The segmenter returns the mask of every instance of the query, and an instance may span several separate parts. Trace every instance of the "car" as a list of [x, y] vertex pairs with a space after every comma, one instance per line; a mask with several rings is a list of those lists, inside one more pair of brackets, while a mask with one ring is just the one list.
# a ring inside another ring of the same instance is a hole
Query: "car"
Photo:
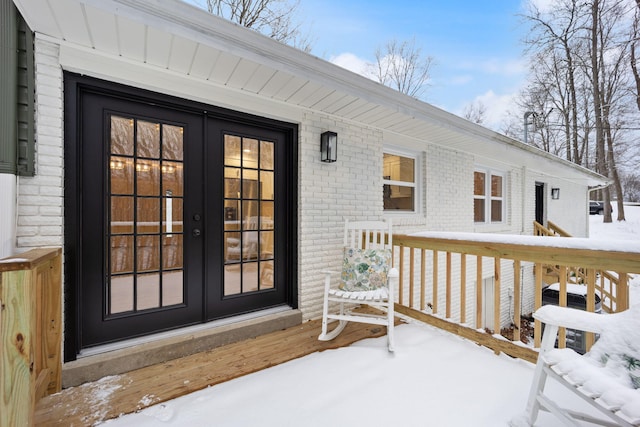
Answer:
[[594, 201], [590, 201], [589, 204], [589, 214], [592, 215], [602, 215], [604, 212], [604, 205], [602, 202]]
[[[567, 307], [583, 310], [586, 310], [587, 296], [586, 285], [567, 283]], [[586, 343], [584, 339], [583, 331], [566, 328], [566, 346], [581, 354], [586, 353]], [[542, 305], [559, 305], [559, 283], [554, 283], [543, 289], [542, 294]], [[595, 293], [595, 313], [602, 314], [602, 306], [601, 297]], [[599, 337], [596, 334], [596, 339]]]

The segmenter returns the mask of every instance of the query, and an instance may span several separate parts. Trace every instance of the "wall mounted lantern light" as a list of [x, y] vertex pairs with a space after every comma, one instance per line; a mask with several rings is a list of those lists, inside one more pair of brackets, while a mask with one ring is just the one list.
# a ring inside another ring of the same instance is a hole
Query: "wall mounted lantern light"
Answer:
[[551, 197], [554, 201], [555, 200], [559, 199], [560, 191], [560, 189], [558, 188], [552, 188], [551, 191]]
[[321, 158], [322, 162], [335, 162], [337, 159], [337, 133], [328, 131], [321, 134], [321, 144], [320, 148], [321, 154]]

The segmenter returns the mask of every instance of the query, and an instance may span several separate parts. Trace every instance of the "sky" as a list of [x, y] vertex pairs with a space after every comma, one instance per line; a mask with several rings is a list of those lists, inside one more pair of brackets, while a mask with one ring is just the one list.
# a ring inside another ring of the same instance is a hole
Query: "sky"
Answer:
[[[521, 41], [526, 32], [526, 26], [520, 16], [524, 0], [493, 0], [489, 1], [467, 0], [448, 1], [436, 0], [300, 0], [293, 21], [300, 23], [301, 33], [308, 34], [312, 45], [312, 54], [360, 74], [365, 72], [366, 64], [374, 62], [376, 49], [395, 39], [400, 42], [414, 40], [424, 55], [433, 57], [430, 85], [422, 100], [460, 116], [467, 105], [479, 101], [486, 107], [485, 126], [497, 131], [502, 131], [506, 112], [513, 104], [514, 97], [525, 84], [526, 71]], [[206, 0], [186, 0], [205, 9]], [[534, 0], [541, 5], [550, 0]]]
[[[238, 427], [242, 426], [285, 427], [367, 426], [372, 427], [404, 426], [473, 427], [505, 427], [524, 413], [535, 365], [503, 355], [495, 355], [491, 350], [429, 325], [412, 323], [396, 327], [396, 352], [387, 352], [386, 337], [359, 341], [348, 347], [316, 353], [183, 396], [103, 423], [104, 427], [167, 427], [178, 426], [201, 427]], [[591, 239], [637, 241], [640, 231], [640, 206], [626, 206], [627, 221], [604, 224], [602, 215], [590, 215]], [[559, 383], [549, 382], [548, 389], [551, 399], [562, 405], [596, 414], [581, 399], [567, 393]], [[548, 413], [541, 413], [535, 427], [559, 427], [563, 425]], [[640, 275], [631, 280], [630, 297], [632, 305], [640, 303]], [[146, 406], [154, 399], [149, 394], [139, 405]]]
[[361, 71], [365, 63], [374, 61], [376, 48], [394, 39], [401, 41], [415, 39], [424, 54], [434, 58], [431, 84], [423, 100], [460, 116], [466, 105], [479, 100], [487, 107], [487, 125], [497, 126], [514, 97], [525, 83], [526, 71], [521, 41], [527, 30], [521, 16], [521, 0], [474, 1], [470, 0], [447, 1], [437, 0], [301, 0], [298, 13], [301, 19], [309, 25], [313, 46], [312, 54], [357, 72]]

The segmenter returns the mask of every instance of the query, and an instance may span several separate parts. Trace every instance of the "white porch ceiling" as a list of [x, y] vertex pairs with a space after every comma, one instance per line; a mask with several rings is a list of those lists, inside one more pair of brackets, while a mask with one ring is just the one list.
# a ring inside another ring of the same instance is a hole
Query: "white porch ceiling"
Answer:
[[505, 163], [521, 165], [544, 173], [592, 186], [603, 184], [605, 179], [590, 171], [407, 96], [320, 59], [228, 22], [180, 0], [13, 0], [32, 30], [67, 45], [87, 49], [166, 70], [211, 84], [229, 88], [303, 109], [315, 110], [413, 139], [444, 146], [482, 158], [497, 159]]

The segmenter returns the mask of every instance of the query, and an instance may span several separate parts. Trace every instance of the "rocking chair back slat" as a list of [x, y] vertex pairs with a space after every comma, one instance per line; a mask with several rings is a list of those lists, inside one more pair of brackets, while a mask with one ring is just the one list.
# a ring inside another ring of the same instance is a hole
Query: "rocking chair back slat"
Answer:
[[374, 221], [365, 221], [349, 222], [347, 221], [345, 225], [344, 243], [344, 247], [371, 249], [379, 249], [392, 248], [392, 235], [390, 222], [382, 226], [385, 228], [380, 228], [380, 222]]
[[[344, 235], [344, 251], [350, 255], [344, 257], [344, 262], [348, 265], [347, 270], [349, 285], [344, 282], [337, 288], [331, 289], [332, 277], [332, 272], [325, 272], [325, 286], [322, 331], [318, 339], [325, 341], [333, 339], [342, 332], [348, 322], [352, 321], [387, 326], [388, 346], [389, 351], [393, 351], [394, 305], [394, 294], [398, 284], [398, 273], [395, 268], [391, 268], [390, 251], [377, 251], [381, 249], [392, 249], [392, 223], [388, 221], [363, 221], [345, 222]], [[380, 314], [368, 314], [358, 313], [351, 310], [354, 304], [365, 304], [378, 309]], [[350, 263], [358, 262], [358, 266], [370, 264], [371, 271], [362, 271], [356, 274], [355, 280], [351, 275], [355, 274]], [[335, 321], [339, 324], [329, 332], [328, 324]], [[382, 276], [385, 281], [382, 285], [376, 283]], [[366, 255], [357, 251], [362, 249], [369, 250]], [[380, 271], [390, 267], [387, 273], [381, 275]], [[361, 283], [358, 274], [366, 276]], [[357, 282], [357, 286], [353, 287], [353, 282]], [[332, 310], [328, 309], [331, 303]], [[337, 312], [332, 308], [337, 308]]]

